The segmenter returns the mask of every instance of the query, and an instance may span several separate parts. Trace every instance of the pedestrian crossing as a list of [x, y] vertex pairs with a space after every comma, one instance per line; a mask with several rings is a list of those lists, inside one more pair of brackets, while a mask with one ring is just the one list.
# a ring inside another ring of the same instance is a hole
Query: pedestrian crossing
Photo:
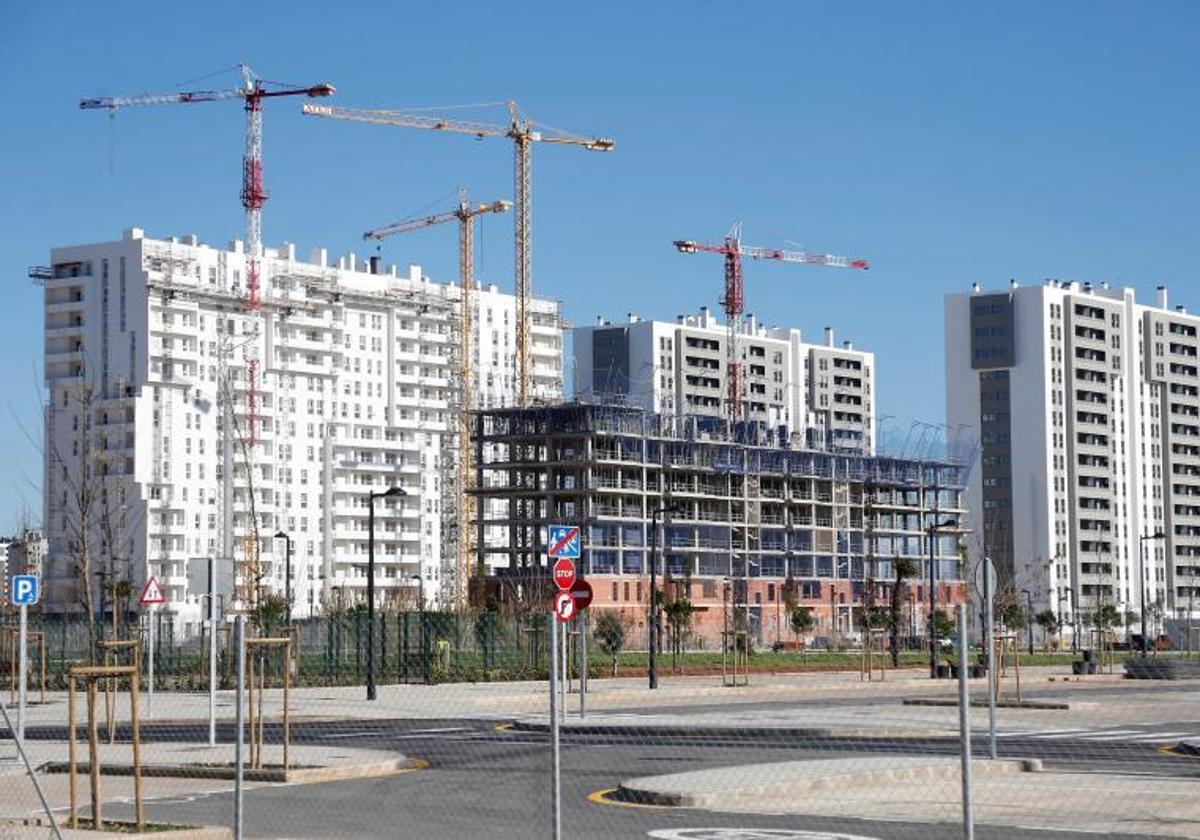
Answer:
[[1191, 738], [1200, 739], [1200, 727], [1188, 730], [1173, 729], [1159, 730], [1136, 729], [1110, 727], [1104, 728], [1033, 729], [998, 732], [997, 738], [1052, 741], [1065, 740], [1081, 740], [1095, 743], [1114, 742], [1155, 744], [1156, 743], [1174, 743], [1180, 740]]

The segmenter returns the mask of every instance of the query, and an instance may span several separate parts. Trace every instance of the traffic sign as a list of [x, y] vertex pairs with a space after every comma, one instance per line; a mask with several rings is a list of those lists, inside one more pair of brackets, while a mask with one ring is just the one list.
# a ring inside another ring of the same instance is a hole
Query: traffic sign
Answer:
[[988, 578], [986, 591], [990, 593], [994, 598], [997, 594], [997, 575], [994, 563], [989, 558], [985, 558], [976, 565], [973, 575], [974, 586], [980, 597], [984, 597], [985, 591], [984, 571], [986, 567]]
[[555, 597], [554, 608], [555, 614], [559, 621], [564, 623], [570, 620], [576, 614], [576, 604], [570, 593], [565, 591], [560, 591]]
[[143, 606], [164, 603], [166, 599], [162, 588], [157, 578], [152, 576], [146, 582], [139, 599], [139, 604]]
[[562, 558], [556, 561], [553, 567], [553, 579], [558, 589], [562, 591], [569, 591], [572, 587], [576, 580], [575, 568], [573, 562], [569, 559]]
[[586, 609], [590, 604], [593, 598], [593, 590], [591, 585], [585, 580], [581, 579], [577, 579], [571, 587], [569, 591], [572, 598], [575, 602], [576, 609], [581, 610]]
[[580, 528], [576, 526], [560, 525], [549, 525], [548, 530], [549, 541], [548, 555], [552, 558], [559, 558], [578, 559], [581, 555], [581, 537]]
[[15, 606], [32, 606], [38, 603], [40, 594], [39, 579], [36, 575], [13, 575], [11, 590], [11, 603]]

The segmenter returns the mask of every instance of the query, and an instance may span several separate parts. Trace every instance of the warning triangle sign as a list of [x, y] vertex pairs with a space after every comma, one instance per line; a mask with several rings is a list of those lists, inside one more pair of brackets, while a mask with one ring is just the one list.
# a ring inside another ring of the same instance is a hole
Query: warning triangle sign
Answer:
[[147, 580], [140, 597], [139, 604], [144, 605], [164, 603], [166, 599], [162, 588], [157, 578], [152, 576]]

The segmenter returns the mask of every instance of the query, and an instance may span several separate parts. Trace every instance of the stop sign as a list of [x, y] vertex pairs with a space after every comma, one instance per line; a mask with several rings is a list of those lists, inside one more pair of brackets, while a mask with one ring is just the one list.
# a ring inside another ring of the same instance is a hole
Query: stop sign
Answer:
[[588, 581], [581, 579], [577, 579], [569, 591], [575, 603], [577, 609], [582, 610], [587, 608], [590, 604], [593, 598], [593, 589]]
[[556, 585], [559, 590], [566, 591], [570, 590], [576, 579], [574, 564], [568, 559], [563, 558], [556, 561], [553, 567], [553, 578]]

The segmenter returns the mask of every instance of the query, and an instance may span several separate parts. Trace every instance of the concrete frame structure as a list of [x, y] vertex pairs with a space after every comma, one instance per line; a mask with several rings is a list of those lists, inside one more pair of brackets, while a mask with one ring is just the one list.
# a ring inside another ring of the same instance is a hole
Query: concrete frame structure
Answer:
[[[675, 422], [637, 408], [570, 403], [536, 408], [480, 411], [476, 418], [478, 493], [483, 499], [520, 498], [504, 519], [483, 518], [478, 528], [503, 527], [514, 537], [510, 545], [496, 548], [478, 539], [477, 561], [496, 569], [493, 594], [506, 609], [529, 609], [548, 596], [547, 525], [568, 524], [582, 527], [582, 558], [576, 567], [593, 584], [596, 608], [622, 610], [632, 622], [644, 624], [648, 607], [649, 533], [653, 510], [672, 504], [680, 509], [662, 519], [659, 559], [666, 591], [687, 581], [696, 610], [694, 632], [712, 642], [719, 639], [725, 600], [722, 580], [732, 581], [730, 604], [749, 613], [751, 631], [761, 644], [792, 638], [783, 608], [785, 582], [792, 582], [798, 603], [813, 608], [818, 635], [844, 637], [856, 634], [865, 605], [888, 603], [895, 556], [909, 559], [923, 572], [910, 580], [905, 609], [914, 627], [923, 630], [928, 601], [928, 525], [952, 517], [967, 525], [963, 503], [964, 469], [958, 465], [796, 449], [761, 425], [744, 425], [731, 437], [724, 421], [690, 418], [681, 432]], [[956, 536], [937, 536], [939, 603], [951, 604], [964, 598]], [[524, 545], [517, 538], [524, 526], [530, 538]]]
[[[1168, 306], [1166, 289], [1160, 286], [1156, 306], [1137, 304], [1134, 291], [1087, 283], [1050, 281], [1037, 285], [947, 295], [945, 310], [948, 425], [969, 428], [981, 441], [981, 462], [971, 475], [967, 504], [979, 513], [981, 549], [998, 562], [1002, 584], [1032, 591], [1035, 612], [1049, 608], [1063, 619], [1069, 631], [1083, 632], [1098, 607], [1108, 605], [1133, 618], [1131, 632], [1139, 632], [1143, 573], [1146, 609], [1154, 626], [1164, 617], [1200, 616], [1200, 434], [1199, 317]], [[1141, 538], [1163, 532], [1163, 540]]]
[[[81, 600], [74, 568], [86, 547], [93, 571], [133, 581], [135, 595], [148, 574], [158, 575], [185, 635], [199, 620], [208, 556], [244, 561], [257, 550], [266, 587], [282, 592], [284, 550], [271, 537], [279, 529], [292, 535], [295, 616], [361, 600], [365, 588], [367, 492], [398, 484], [409, 494], [377, 509], [377, 586], [382, 600], [416, 599], [415, 574], [421, 574], [429, 603], [445, 602], [455, 579], [446, 507], [454, 503], [447, 429], [456, 401], [458, 286], [433, 282], [414, 265], [405, 273], [348, 255], [331, 264], [323, 248], [301, 262], [292, 243], [265, 249], [260, 260], [263, 305], [256, 318], [243, 304], [247, 256], [240, 241], [218, 250], [191, 236], [154, 241], [133, 227], [115, 242], [55, 248], [50, 266], [35, 273], [45, 290], [46, 438], [44, 520], [49, 541], [47, 609], [76, 610]], [[515, 400], [515, 299], [491, 286], [479, 290], [475, 366], [480, 406], [511, 405]], [[557, 302], [535, 299], [532, 344], [535, 395], [542, 400], [560, 399], [562, 340]], [[248, 359], [258, 360], [257, 406], [250, 407]], [[251, 452], [248, 421], [253, 409], [261, 420]], [[258, 548], [247, 541], [257, 517]]]
[[[679, 316], [676, 322], [646, 321], [630, 313], [627, 323], [615, 325], [600, 318], [596, 326], [574, 328], [573, 343], [576, 396], [585, 401], [632, 405], [669, 417], [693, 416], [727, 418], [726, 329], [706, 307], [696, 316]], [[742, 415], [748, 421], [786, 427], [806, 445], [833, 450], [874, 454], [877, 431], [874, 424], [874, 354], [855, 349], [849, 340], [835, 347], [832, 328], [825, 328], [824, 344], [804, 343], [799, 330], [762, 326], [753, 315], [746, 316], [740, 344], [747, 393]]]

